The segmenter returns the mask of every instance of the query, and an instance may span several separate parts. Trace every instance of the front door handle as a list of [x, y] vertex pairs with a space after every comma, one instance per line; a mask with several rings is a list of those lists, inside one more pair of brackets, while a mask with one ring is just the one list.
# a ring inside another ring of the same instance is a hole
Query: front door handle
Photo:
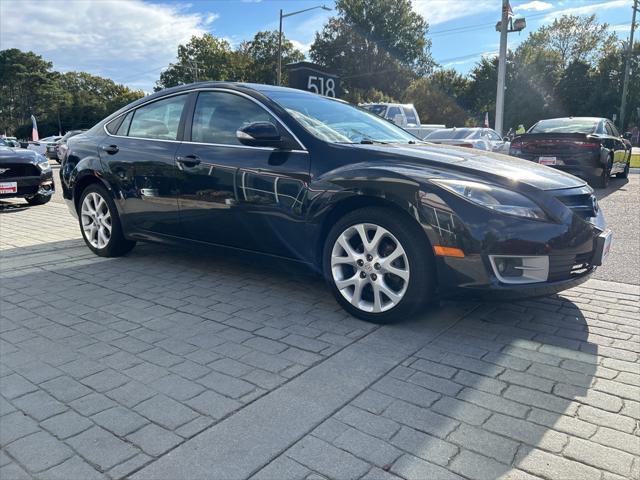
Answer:
[[116, 153], [120, 150], [119, 149], [117, 145], [102, 145], [101, 148], [103, 151], [111, 155]]
[[196, 155], [192, 154], [189, 155], [181, 156], [176, 157], [176, 161], [180, 164], [186, 167], [194, 167], [201, 163], [201, 162], [200, 158]]

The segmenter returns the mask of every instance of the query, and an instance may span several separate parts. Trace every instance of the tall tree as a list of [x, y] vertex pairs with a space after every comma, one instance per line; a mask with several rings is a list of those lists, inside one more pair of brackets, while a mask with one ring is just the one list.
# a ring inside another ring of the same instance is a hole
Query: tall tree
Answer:
[[[253, 40], [242, 42], [237, 51], [237, 55], [246, 56], [246, 61], [242, 67], [244, 71], [243, 80], [259, 83], [270, 84], [275, 84], [277, 75], [276, 73], [278, 62], [278, 31], [260, 31], [255, 34]], [[297, 49], [292, 42], [286, 39], [283, 34], [282, 45], [282, 64], [283, 66], [289, 63], [301, 61], [305, 58], [304, 53]], [[286, 74], [286, 70], [283, 67], [283, 79]], [[284, 80], [282, 84], [287, 84]]]
[[564, 68], [568, 67], [570, 63], [578, 61], [594, 65], [601, 54], [613, 46], [617, 40], [615, 34], [609, 32], [607, 23], [599, 23], [594, 15], [586, 17], [574, 15], [564, 15], [554, 20], [552, 24], [544, 26], [530, 35], [528, 39], [523, 43], [523, 48], [540, 51], [545, 50], [556, 53], [560, 61], [560, 65]]
[[331, 18], [321, 31], [317, 33], [309, 53], [313, 60], [341, 76], [344, 89], [348, 92], [347, 98], [355, 97], [370, 88], [380, 91], [387, 95], [399, 97], [414, 78], [427, 74], [433, 69], [434, 63], [430, 53], [431, 42], [426, 38], [428, 31], [428, 25], [424, 18], [414, 11], [410, 0], [337, 0], [335, 7], [337, 15]]
[[419, 114], [422, 123], [441, 124], [452, 126], [464, 126], [469, 120], [469, 115], [465, 109], [468, 80], [453, 70], [438, 70], [430, 76], [417, 79], [409, 86], [403, 98], [404, 102], [413, 103]]
[[178, 46], [177, 61], [169, 66], [166, 70], [162, 72], [155, 88], [156, 91], [173, 86], [205, 80], [235, 80], [242, 75], [236, 69], [238, 63], [234, 61], [234, 53], [229, 43], [225, 40], [207, 33], [201, 36], [193, 36], [187, 44]]

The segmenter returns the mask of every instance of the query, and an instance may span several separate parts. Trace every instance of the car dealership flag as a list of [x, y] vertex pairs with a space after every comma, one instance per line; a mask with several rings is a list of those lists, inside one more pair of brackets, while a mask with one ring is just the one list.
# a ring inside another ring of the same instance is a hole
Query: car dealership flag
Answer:
[[489, 116], [488, 112], [489, 111], [485, 112], [484, 126], [485, 128], [489, 128]]
[[32, 125], [32, 141], [37, 141], [39, 140], [39, 136], [38, 131], [36, 119], [34, 115], [31, 115]]

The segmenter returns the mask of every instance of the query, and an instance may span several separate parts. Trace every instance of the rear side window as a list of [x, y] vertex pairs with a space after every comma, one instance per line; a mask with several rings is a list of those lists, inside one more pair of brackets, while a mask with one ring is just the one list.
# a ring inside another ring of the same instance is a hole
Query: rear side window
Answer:
[[131, 121], [132, 116], [133, 118], [133, 110], [126, 115], [118, 128], [117, 132], [114, 134], [121, 136], [127, 136], [128, 134], [129, 128]]
[[270, 122], [277, 126], [277, 121], [264, 109], [254, 102], [239, 95], [223, 92], [210, 91], [200, 93], [197, 100], [192, 126], [191, 141], [201, 143], [210, 143], [228, 145], [242, 145], [237, 138], [236, 131], [247, 124], [255, 122]]
[[396, 115], [401, 115], [402, 113], [399, 107], [389, 107], [386, 116], [389, 120], [395, 120]]
[[134, 111], [129, 129], [128, 136], [133, 137], [167, 140], [176, 140], [180, 121], [187, 97], [186, 95], [179, 95], [154, 102], [139, 108]]
[[403, 110], [407, 120], [407, 124], [410, 124], [417, 125], [418, 123], [415, 113], [413, 109], [408, 107], [403, 107]]

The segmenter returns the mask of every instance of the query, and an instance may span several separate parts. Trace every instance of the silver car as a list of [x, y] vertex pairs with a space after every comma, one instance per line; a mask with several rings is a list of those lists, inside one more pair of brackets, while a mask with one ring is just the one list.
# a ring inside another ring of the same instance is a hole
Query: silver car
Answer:
[[509, 153], [510, 142], [504, 139], [495, 131], [489, 128], [472, 127], [454, 128], [439, 129], [432, 132], [427, 135], [424, 140], [432, 143], [453, 145], [479, 149], [482, 150], [503, 153]]

